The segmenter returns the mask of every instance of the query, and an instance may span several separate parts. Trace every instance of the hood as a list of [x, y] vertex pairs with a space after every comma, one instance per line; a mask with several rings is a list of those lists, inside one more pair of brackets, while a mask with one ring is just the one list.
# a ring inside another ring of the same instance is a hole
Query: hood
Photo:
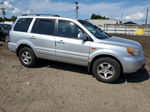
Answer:
[[141, 44], [137, 42], [132, 40], [126, 39], [121, 38], [112, 36], [112, 37], [102, 40], [101, 43], [104, 43], [109, 44], [122, 46], [127, 47], [136, 47], [140, 48], [141, 46]]

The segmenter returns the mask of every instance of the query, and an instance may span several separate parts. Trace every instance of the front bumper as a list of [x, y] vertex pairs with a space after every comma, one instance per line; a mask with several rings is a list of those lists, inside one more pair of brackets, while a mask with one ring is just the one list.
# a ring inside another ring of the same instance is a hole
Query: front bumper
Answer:
[[126, 57], [124, 58], [123, 67], [123, 72], [126, 73], [131, 73], [135, 72], [140, 69], [143, 68], [144, 68], [145, 64], [145, 60], [144, 56], [137, 56], [133, 57]]

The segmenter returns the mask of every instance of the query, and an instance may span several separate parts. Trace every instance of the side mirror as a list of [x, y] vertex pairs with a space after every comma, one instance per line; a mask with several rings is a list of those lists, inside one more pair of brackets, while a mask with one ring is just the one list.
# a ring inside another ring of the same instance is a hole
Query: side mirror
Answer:
[[88, 35], [86, 34], [78, 34], [78, 39], [85, 41], [89, 40], [88, 39]]

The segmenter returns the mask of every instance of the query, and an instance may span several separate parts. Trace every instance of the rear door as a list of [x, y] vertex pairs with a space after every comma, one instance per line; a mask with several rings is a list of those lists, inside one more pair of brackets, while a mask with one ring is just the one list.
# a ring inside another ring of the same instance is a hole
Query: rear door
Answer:
[[35, 46], [35, 50], [40, 58], [55, 60], [56, 59], [55, 56], [55, 35], [54, 37], [55, 29], [55, 20], [53, 19], [37, 18], [34, 23], [31, 31], [30, 40], [34, 45]]
[[72, 22], [64, 20], [59, 20], [58, 23], [58, 31], [57, 35], [58, 35], [56, 38], [56, 58], [58, 61], [62, 61], [64, 62], [76, 64], [83, 65], [87, 65], [88, 61], [89, 54], [90, 42], [91, 41], [85, 41], [78, 39], [78, 34], [81, 33], [85, 33], [81, 28]]

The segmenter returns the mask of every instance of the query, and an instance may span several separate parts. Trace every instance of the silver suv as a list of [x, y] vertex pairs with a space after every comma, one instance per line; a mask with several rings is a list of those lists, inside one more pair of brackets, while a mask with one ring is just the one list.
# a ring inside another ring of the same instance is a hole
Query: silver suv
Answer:
[[9, 49], [14, 52], [15, 52], [19, 59], [22, 64], [27, 67], [32, 67], [36, 65], [38, 58], [51, 60], [63, 62], [80, 65], [87, 66], [88, 70], [92, 72], [94, 76], [97, 80], [109, 83], [115, 82], [119, 78], [122, 73], [130, 73], [135, 72], [139, 69], [145, 65], [144, 56], [141, 45], [137, 42], [130, 40], [120, 38], [116, 37], [111, 37], [99, 28], [84, 20], [77, 20], [54, 16], [50, 16], [28, 15], [19, 17], [13, 26], [12, 30], [10, 32], [10, 41], [8, 44]]

